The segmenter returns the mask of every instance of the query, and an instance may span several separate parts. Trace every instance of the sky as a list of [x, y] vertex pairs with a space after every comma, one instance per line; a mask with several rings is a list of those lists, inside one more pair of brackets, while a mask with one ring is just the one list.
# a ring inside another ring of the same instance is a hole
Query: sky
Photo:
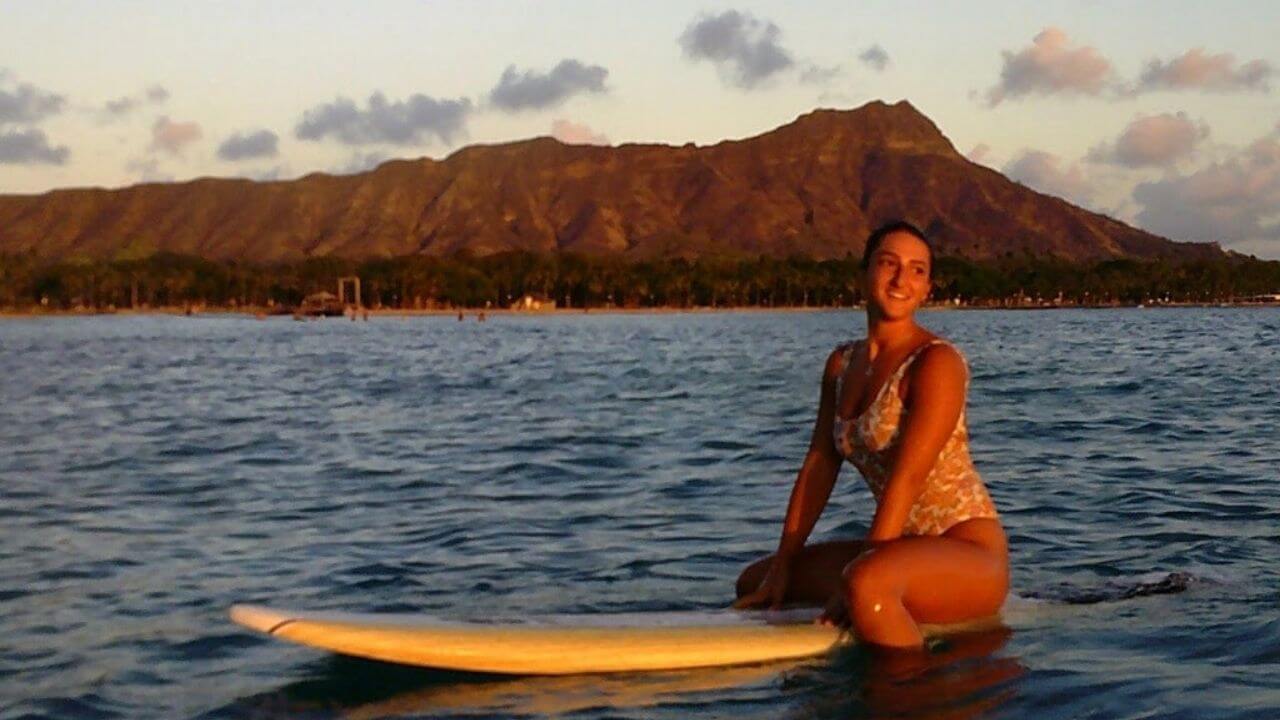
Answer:
[[113, 187], [207, 176], [287, 179], [313, 172], [353, 173], [390, 158], [443, 157], [464, 146], [551, 135], [572, 143], [711, 143], [761, 134], [816, 108], [853, 108], [873, 100], [907, 100], [933, 120], [960, 152], [1023, 183], [1176, 240], [1217, 241], [1224, 247], [1272, 260], [1280, 257], [1280, 2], [947, 2], [677, 2], [425, 0], [218, 2], [0, 0], [0, 193], [40, 193], [66, 187]]

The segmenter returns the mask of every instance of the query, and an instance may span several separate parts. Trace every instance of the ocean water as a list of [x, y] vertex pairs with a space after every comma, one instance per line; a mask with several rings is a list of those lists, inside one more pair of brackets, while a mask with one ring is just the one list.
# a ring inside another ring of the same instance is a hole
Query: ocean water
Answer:
[[[740, 567], [771, 548], [809, 434], [823, 357], [838, 341], [858, 336], [865, 324], [857, 312], [497, 316], [484, 323], [437, 317], [308, 322], [221, 317], [109, 317], [0, 321], [0, 716], [7, 718], [252, 718], [301, 717], [848, 718], [1277, 718], [1280, 708], [1280, 309], [928, 312], [920, 320], [964, 349], [973, 370], [969, 415], [974, 455], [1010, 532], [1017, 609], [1004, 629], [945, 642], [926, 656], [894, 663], [854, 647], [810, 662], [676, 673], [540, 679], [441, 673], [342, 658], [242, 631], [225, 617], [234, 601], [320, 609], [420, 612], [459, 618], [723, 608]], [[870, 521], [871, 497], [850, 466], [814, 537], [856, 537]], [[1183, 592], [1125, 597], [1164, 583]]]

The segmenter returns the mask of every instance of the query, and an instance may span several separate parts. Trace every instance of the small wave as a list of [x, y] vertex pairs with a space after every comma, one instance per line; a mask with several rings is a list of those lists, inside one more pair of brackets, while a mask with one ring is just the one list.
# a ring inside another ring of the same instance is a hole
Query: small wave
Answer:
[[703, 449], [724, 451], [739, 450], [758, 450], [759, 446], [754, 443], [746, 443], [732, 440], [720, 439], [707, 439], [700, 444]]
[[649, 402], [667, 400], [678, 400], [689, 399], [691, 396], [687, 390], [679, 389], [664, 391], [645, 391], [641, 392], [619, 391], [613, 394], [614, 399], [626, 402], [637, 401]]

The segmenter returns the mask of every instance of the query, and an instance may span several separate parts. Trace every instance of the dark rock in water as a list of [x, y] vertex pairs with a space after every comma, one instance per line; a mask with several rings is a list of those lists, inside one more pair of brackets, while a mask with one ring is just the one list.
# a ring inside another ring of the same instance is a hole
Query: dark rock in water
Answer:
[[1115, 602], [1135, 598], [1184, 592], [1194, 584], [1205, 581], [1186, 572], [1173, 572], [1158, 580], [1133, 584], [1110, 582], [1099, 588], [1085, 588], [1065, 583], [1047, 591], [1025, 593], [1025, 597], [1071, 604], [1094, 604], [1106, 602]]

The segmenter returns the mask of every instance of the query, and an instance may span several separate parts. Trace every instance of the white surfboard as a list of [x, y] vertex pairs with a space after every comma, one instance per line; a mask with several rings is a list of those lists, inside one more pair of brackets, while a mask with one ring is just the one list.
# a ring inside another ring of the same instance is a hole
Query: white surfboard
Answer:
[[[583, 616], [548, 616], [511, 623], [472, 623], [447, 621], [424, 615], [293, 611], [250, 605], [233, 605], [230, 618], [238, 624], [278, 638], [342, 654], [422, 667], [503, 674], [548, 675], [666, 670], [746, 664], [820, 656], [838, 645], [854, 641], [848, 633], [812, 623], [819, 611], [815, 609], [742, 612], [733, 611]], [[929, 634], [960, 630], [960, 626], [926, 628]], [[992, 625], [994, 619], [963, 628]]]

